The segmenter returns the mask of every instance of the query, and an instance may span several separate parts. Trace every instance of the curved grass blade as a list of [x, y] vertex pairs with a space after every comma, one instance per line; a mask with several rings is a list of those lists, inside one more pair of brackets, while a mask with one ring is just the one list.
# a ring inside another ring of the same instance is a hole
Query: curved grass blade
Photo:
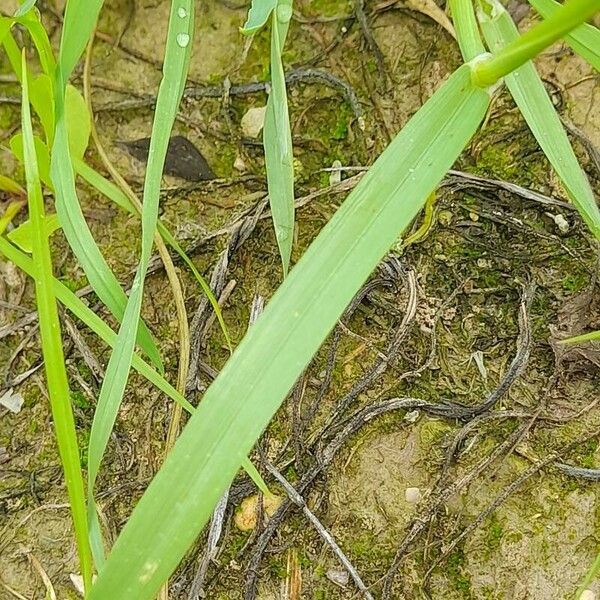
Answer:
[[[475, 84], [485, 88], [495, 85], [500, 79], [516, 70], [520, 66], [533, 59], [552, 44], [571, 32], [600, 10], [600, 0], [566, 0], [564, 4], [549, 17], [532, 27], [492, 56], [473, 64], [472, 71], [472, 77]], [[495, 7], [503, 7], [497, 0], [480, 0], [479, 5], [488, 21], [496, 18]]]
[[[55, 137], [51, 157], [51, 178], [54, 185], [56, 202], [56, 210], [68, 242], [84, 270], [90, 284], [100, 299], [120, 322], [122, 320], [127, 302], [127, 297], [99, 249], [84, 218], [77, 196], [71, 159], [65, 113], [65, 92], [59, 73], [55, 93]], [[158, 350], [147, 327], [141, 322], [138, 338], [139, 345], [155, 365], [162, 371], [162, 364]]]
[[215, 505], [233, 478], [239, 466], [307, 364], [356, 292], [400, 234], [411, 222], [482, 121], [489, 104], [489, 95], [472, 84], [470, 66], [466, 65], [456, 71], [412, 119], [384, 152], [319, 235], [277, 291], [263, 314], [253, 326], [209, 389], [159, 472], [138, 504], [116, 543], [90, 594], [89, 600], [152, 599], [163, 582], [173, 570], [210, 516]]
[[449, 4], [453, 23], [455, 28], [457, 39], [464, 61], [467, 62], [486, 52], [486, 49], [481, 38], [472, 0], [450, 0]]
[[255, 33], [265, 25], [271, 13], [277, 5], [277, 0], [253, 0], [248, 15], [247, 20], [241, 32], [246, 35], [250, 35]]
[[[584, 23], [565, 36], [563, 40], [570, 46], [597, 70], [600, 71], [600, 30], [589, 23]], [[529, 3], [546, 19], [562, 6], [554, 0], [529, 0]]]
[[[55, 190], [56, 208], [66, 238], [85, 272], [90, 284], [100, 299], [121, 323], [127, 302], [127, 297], [105, 260], [94, 239], [83, 215], [76, 192], [69, 141], [67, 118], [65, 109], [67, 80], [83, 50], [103, 2], [99, 0], [70, 0], [67, 2], [62, 34], [59, 61], [53, 83], [55, 119], [55, 133], [51, 156], [51, 175]], [[159, 370], [163, 370], [159, 352], [145, 323], [140, 323], [138, 343], [152, 362]]]
[[[230, 351], [232, 351], [231, 339], [220, 307], [209, 285], [173, 235], [162, 221], [158, 220], [157, 229], [163, 239], [181, 258], [193, 274], [210, 303], [214, 311]], [[116, 185], [81, 160], [74, 160], [75, 172], [82, 177], [85, 181], [117, 205], [131, 214], [138, 214], [126, 194]]]
[[171, 5], [162, 80], [159, 87], [148, 158], [148, 164], [143, 195], [141, 256], [119, 332], [116, 346], [109, 360], [93, 420], [88, 449], [88, 520], [93, 553], [98, 569], [102, 568], [104, 553], [100, 540], [100, 531], [93, 494], [94, 487], [104, 453], [123, 397], [131, 366], [142, 303], [145, 277], [152, 251], [153, 240], [158, 218], [158, 206], [160, 194], [160, 185], [171, 131], [183, 92], [190, 59], [194, 20], [194, 0], [174, 0]]
[[288, 108], [285, 75], [282, 62], [282, 49], [286, 39], [292, 12], [292, 0], [279, 0], [276, 8], [272, 13], [271, 46], [271, 91], [268, 98], [263, 135], [269, 199], [275, 232], [281, 258], [284, 276], [288, 273], [293, 242], [295, 213], [294, 204], [294, 180], [293, 151]]
[[583, 342], [600, 340], [600, 331], [596, 331], [585, 334], [583, 334], [565, 339], [560, 341], [560, 343], [566, 344], [579, 343]]
[[[74, 293], [57, 279], [53, 277], [54, 294], [61, 303], [106, 343], [109, 347], [114, 348], [117, 340], [117, 334]], [[163, 377], [139, 356], [134, 354], [132, 362], [133, 367], [145, 378], [190, 413], [196, 409]], [[0, 236], [0, 253], [31, 277], [35, 278], [35, 269], [32, 259], [15, 247], [5, 239]]]
[[[533, 134], [562, 182], [569, 197], [596, 238], [600, 239], [600, 213], [589, 182], [577, 160], [564, 129], [540, 78], [533, 64], [529, 61], [505, 77], [505, 82]], [[497, 0], [481, 0], [490, 9], [479, 13], [481, 27], [487, 42], [494, 53], [519, 38], [518, 31], [511, 17]]]
[[[117, 334], [99, 317], [74, 293], [57, 279], [53, 278], [54, 293], [58, 300], [111, 348], [115, 348], [117, 341]], [[196, 410], [194, 406], [186, 400], [184, 396], [162, 376], [135, 353], [131, 362], [134, 369], [156, 387], [191, 414]], [[0, 236], [0, 254], [2, 254], [30, 277], [35, 278], [35, 269], [31, 258]], [[241, 465], [260, 490], [265, 494], [269, 494], [270, 490], [250, 460], [246, 457]]]
[[54, 292], [51, 256], [45, 224], [44, 202], [37, 167], [37, 160], [30, 111], [26, 59], [23, 51], [22, 66], [23, 79], [22, 90], [22, 122], [24, 159], [29, 207], [29, 214], [32, 230], [32, 252], [35, 277], [36, 301], [39, 314], [40, 334], [49, 395], [59, 453], [64, 471], [74, 527], [81, 570], [86, 590], [91, 585], [92, 566], [87, 527], [84, 489], [75, 424], [70, 399], [70, 392], [66, 373], [56, 298]]

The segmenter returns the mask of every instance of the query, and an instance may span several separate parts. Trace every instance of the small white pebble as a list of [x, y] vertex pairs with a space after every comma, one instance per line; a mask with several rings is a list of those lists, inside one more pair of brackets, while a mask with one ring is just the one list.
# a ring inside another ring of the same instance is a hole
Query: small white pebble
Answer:
[[561, 233], [566, 233], [570, 230], [570, 226], [566, 218], [561, 214], [558, 214], [554, 216], [554, 221], [556, 225]]
[[235, 160], [233, 165], [236, 170], [240, 172], [243, 172], [247, 170], [247, 168], [246, 164], [242, 158], [242, 157], [238, 155]]
[[596, 600], [597, 596], [594, 592], [588, 589], [583, 591], [580, 597], [580, 600]]
[[421, 500], [422, 496], [420, 489], [415, 487], [410, 487], [405, 490], [405, 499], [407, 503], [413, 504], [417, 504]]
[[414, 410], [407, 412], [404, 417], [404, 420], [410, 423], [415, 423], [418, 419], [420, 415], [420, 411], [418, 410]]
[[343, 588], [347, 586], [349, 582], [349, 575], [347, 571], [343, 569], [329, 569], [326, 573], [326, 577], [332, 582], [338, 586]]

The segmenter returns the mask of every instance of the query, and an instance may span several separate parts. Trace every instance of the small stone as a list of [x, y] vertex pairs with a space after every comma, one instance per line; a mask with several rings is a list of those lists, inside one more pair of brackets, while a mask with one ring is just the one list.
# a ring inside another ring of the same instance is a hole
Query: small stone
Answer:
[[409, 423], [415, 423], [418, 419], [420, 415], [420, 411], [418, 410], [414, 410], [407, 412], [404, 417], [404, 420], [408, 422]]
[[246, 163], [244, 161], [241, 156], [237, 155], [235, 159], [233, 166], [237, 171], [242, 172], [246, 171], [247, 169]]
[[343, 588], [347, 586], [349, 582], [349, 575], [347, 571], [342, 569], [335, 569], [331, 568], [326, 573], [326, 577], [333, 583]]
[[415, 487], [410, 487], [405, 490], [405, 499], [407, 503], [412, 504], [417, 504], [421, 500], [422, 496], [420, 489]]
[[[244, 499], [235, 514], [234, 521], [236, 526], [242, 531], [252, 531], [256, 526], [257, 505], [259, 494], [255, 494]], [[263, 496], [263, 509], [266, 516], [271, 517], [279, 507], [284, 499], [274, 494], [267, 496]]]
[[557, 227], [561, 233], [566, 233], [570, 230], [570, 226], [566, 218], [561, 214], [558, 214], [553, 217], [555, 223]]
[[240, 123], [243, 134], [248, 137], [255, 138], [259, 135], [263, 128], [265, 119], [266, 110], [266, 106], [260, 107], [251, 107], [243, 116]]
[[24, 403], [24, 399], [22, 395], [17, 392], [13, 393], [13, 389], [11, 388], [0, 397], [0, 405], [5, 407], [11, 412], [15, 414], [19, 413]]
[[596, 600], [597, 596], [596, 595], [592, 590], [588, 589], [584, 590], [580, 596], [580, 600]]

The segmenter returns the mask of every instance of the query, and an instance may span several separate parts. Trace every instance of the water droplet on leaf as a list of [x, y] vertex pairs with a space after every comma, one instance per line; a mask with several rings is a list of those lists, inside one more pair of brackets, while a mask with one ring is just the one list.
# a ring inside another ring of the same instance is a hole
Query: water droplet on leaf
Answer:
[[186, 33], [179, 33], [176, 38], [177, 44], [182, 48], [184, 48], [188, 46], [190, 40], [190, 36]]
[[177, 12], [178, 16], [183, 19], [187, 17], [187, 12], [185, 8], [181, 7], [180, 7]]

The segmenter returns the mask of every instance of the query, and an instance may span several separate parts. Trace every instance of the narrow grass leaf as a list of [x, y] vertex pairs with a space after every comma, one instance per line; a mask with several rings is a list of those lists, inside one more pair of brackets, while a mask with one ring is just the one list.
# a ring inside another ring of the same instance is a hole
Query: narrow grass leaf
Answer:
[[[98, 0], [69, 0], [66, 6], [59, 56], [59, 62], [53, 82], [55, 135], [51, 155], [51, 175], [55, 190], [56, 208], [65, 235], [70, 246], [85, 272], [90, 284], [100, 299], [121, 323], [127, 302], [127, 297], [105, 260], [94, 239], [83, 215], [76, 191], [70, 148], [66, 110], [67, 80], [82, 52], [95, 23], [102, 1]], [[144, 323], [140, 323], [138, 343], [153, 363], [162, 372], [163, 368], [158, 350], [149, 331]]]
[[48, 36], [46, 30], [41, 22], [38, 10], [29, 10], [22, 16], [16, 17], [14, 21], [26, 27], [33, 41], [38, 53], [43, 72], [49, 75], [54, 72], [56, 64]]
[[20, 6], [14, 14], [15, 17], [19, 17], [24, 15], [25, 14], [34, 7], [37, 1], [38, 0], [24, 0], [26, 1], [22, 2]]
[[[98, 247], [84, 218], [77, 196], [69, 146], [68, 134], [65, 117], [64, 91], [59, 91], [63, 85], [59, 82], [55, 90], [55, 113], [56, 119], [55, 138], [51, 155], [51, 176], [55, 191], [56, 209], [65, 235], [74, 253], [85, 272], [90, 284], [100, 299], [120, 322], [122, 320], [127, 302], [127, 297]], [[162, 371], [162, 364], [158, 350], [147, 327], [141, 322], [138, 339], [140, 346], [155, 365]]]
[[[56, 297], [70, 312], [84, 323], [92, 331], [110, 347], [114, 349], [117, 339], [117, 334], [73, 292], [57, 279], [53, 278], [54, 293]], [[139, 356], [134, 353], [132, 365], [141, 375], [190, 413], [194, 411], [194, 407], [162, 376]], [[35, 278], [35, 269], [32, 259], [0, 235], [0, 254], [2, 254], [30, 277]]]
[[600, 340], [600, 331], [596, 331], [576, 336], [561, 340], [561, 343], [571, 344], [572, 343], [579, 343], [583, 342]]
[[0, 190], [7, 192], [25, 196], [25, 192], [21, 185], [11, 178], [0, 174]]
[[[163, 239], [181, 258], [193, 274], [210, 303], [214, 311], [230, 351], [232, 347], [228, 330], [224, 320], [222, 312], [217, 300], [205, 279], [199, 272], [194, 264], [173, 235], [163, 223], [159, 220], [157, 224], [158, 231]], [[85, 181], [121, 208], [132, 214], [138, 214], [127, 196], [119, 187], [89, 166], [82, 160], [74, 160], [75, 170]]]
[[455, 28], [457, 39], [464, 61], [467, 62], [480, 55], [485, 53], [486, 49], [481, 38], [472, 0], [450, 0], [450, 9], [453, 23]]
[[40, 332], [46, 376], [58, 448], [65, 477], [74, 526], [81, 571], [87, 589], [91, 584], [92, 567], [87, 528], [84, 489], [75, 424], [70, 399], [70, 394], [64, 359], [57, 304], [54, 291], [51, 256], [45, 224], [44, 202], [38, 172], [30, 110], [25, 55], [23, 51], [22, 71], [25, 75], [22, 87], [22, 129], [24, 137], [24, 157], [30, 218], [32, 227], [33, 264], [35, 275], [36, 298], [39, 315]]
[[[530, 60], [534, 58], [551, 45], [578, 27], [600, 10], [600, 0], [566, 0], [564, 4], [550, 16], [525, 32], [488, 59], [480, 61], [473, 65], [472, 77], [475, 84], [482, 87], [488, 87], [494, 85], [503, 77], [511, 73]], [[503, 6], [496, 0], [479, 0], [479, 5], [488, 20], [492, 20], [496, 18], [495, 10]]]
[[[564, 37], [565, 41], [579, 54], [597, 70], [600, 71], [600, 30], [592, 25], [585, 22]], [[529, 0], [529, 3], [545, 18], [549, 18], [562, 5], [554, 0]]]
[[294, 223], [294, 175], [292, 142], [289, 118], [285, 77], [281, 56], [292, 14], [292, 0], [279, 0], [276, 8], [272, 13], [271, 46], [271, 91], [268, 98], [263, 135], [269, 198], [275, 232], [285, 277], [289, 269], [293, 241]]
[[[57, 279], [52, 278], [56, 298], [74, 315], [110, 347], [114, 349], [117, 342], [117, 334], [74, 293]], [[135, 353], [132, 360], [132, 365], [135, 370], [189, 413], [193, 413], [195, 408], [183, 395], [162, 376]], [[2, 254], [30, 277], [35, 278], [35, 270], [32, 259], [5, 239], [0, 236], [0, 254]], [[265, 494], [270, 494], [269, 488], [249, 459], [245, 456], [242, 466], [260, 490]]]
[[472, 85], [470, 66], [459, 68], [411, 120], [376, 162], [306, 252], [277, 291], [263, 314], [251, 328], [206, 394], [159, 472], [138, 504], [116, 543], [90, 595], [89, 600], [124, 599], [151, 600], [208, 520], [215, 505], [239, 468], [242, 458], [246, 456], [293, 385], [357, 291], [401, 233], [410, 223], [478, 127], [489, 105], [488, 93]]
[[160, 185], [171, 132], [182, 95], [189, 65], [194, 27], [194, 0], [174, 0], [171, 5], [162, 78], [158, 93], [148, 158], [148, 164], [143, 195], [141, 256], [119, 332], [116, 346], [109, 360], [93, 420], [88, 449], [88, 520], [94, 557], [99, 571], [102, 566], [104, 553], [100, 540], [100, 530], [94, 503], [93, 492], [102, 459], [123, 397], [131, 366], [142, 303], [145, 277], [152, 251], [154, 234], [157, 226]]
[[[594, 235], [600, 240], [600, 212], [587, 177], [579, 164], [555, 109], [533, 64], [529, 61], [505, 77], [506, 84], [533, 134], [562, 182], [569, 197]], [[495, 53], [520, 37], [517, 28], [507, 11], [495, 0], [483, 0], [492, 11], [480, 11], [480, 21], [484, 35], [489, 46]]]
[[253, 34], [262, 28], [267, 22], [268, 18], [277, 5], [277, 0], [253, 0], [248, 15], [247, 20], [241, 31], [247, 35]]

